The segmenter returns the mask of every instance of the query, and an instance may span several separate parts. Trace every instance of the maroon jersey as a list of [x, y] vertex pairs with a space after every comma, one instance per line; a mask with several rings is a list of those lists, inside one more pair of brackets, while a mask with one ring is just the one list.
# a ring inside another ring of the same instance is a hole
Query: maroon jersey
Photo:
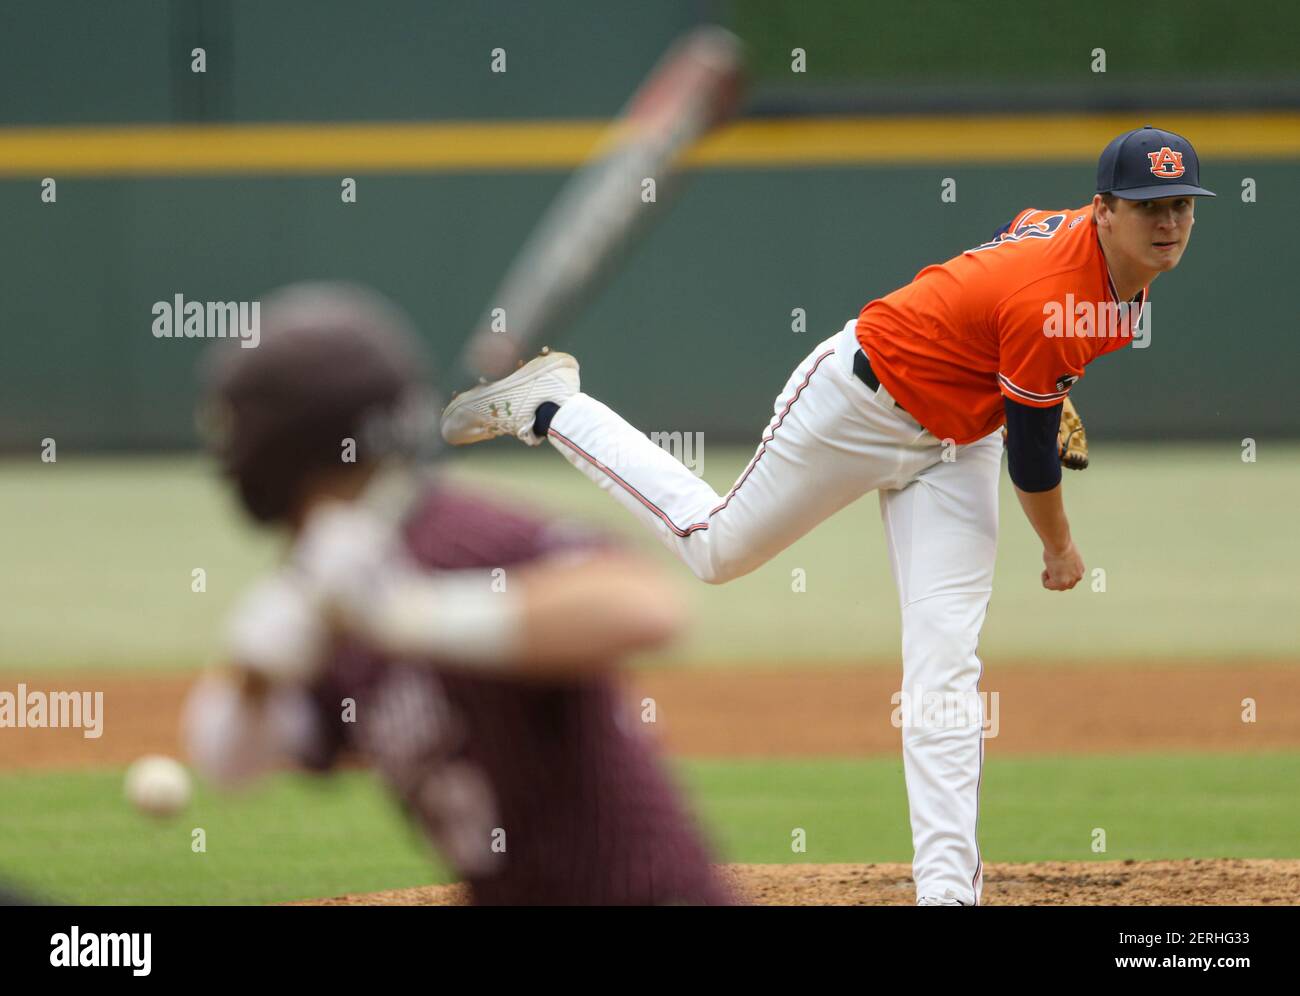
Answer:
[[[661, 767], [635, 712], [621, 699], [613, 682], [603, 678], [555, 684], [386, 658], [365, 647], [340, 647], [315, 691], [331, 744], [324, 765], [344, 746], [358, 751], [380, 772], [469, 887], [477, 904], [712, 904], [728, 902], [697, 831]], [[406, 526], [407, 547], [420, 564], [432, 569], [484, 569], [485, 586], [504, 577], [491, 572], [579, 545], [575, 533], [488, 503], [477, 495], [437, 485], [427, 492]], [[356, 702], [349, 717], [347, 699]]]

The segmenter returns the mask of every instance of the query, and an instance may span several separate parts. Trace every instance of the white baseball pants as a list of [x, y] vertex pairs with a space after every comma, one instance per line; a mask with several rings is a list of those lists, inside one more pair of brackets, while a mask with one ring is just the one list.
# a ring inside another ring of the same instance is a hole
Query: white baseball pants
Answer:
[[919, 703], [928, 695], [975, 704], [973, 709], [939, 710], [925, 722], [903, 721], [903, 752], [914, 847], [916, 894], [978, 903], [983, 871], [976, 838], [982, 761], [982, 712], [977, 694], [982, 665], [975, 651], [991, 592], [997, 534], [997, 493], [1002, 447], [998, 431], [967, 446], [946, 446], [894, 404], [883, 386], [876, 393], [853, 374], [856, 321], [817, 346], [796, 368], [774, 404], [774, 412], [753, 459], [725, 497], [717, 495], [710, 486], [602, 403], [581, 393], [564, 403], [553, 418], [548, 439], [568, 460], [647, 525], [702, 580], [716, 585], [753, 571], [832, 514], [874, 489], [878, 493], [902, 615], [903, 703]]

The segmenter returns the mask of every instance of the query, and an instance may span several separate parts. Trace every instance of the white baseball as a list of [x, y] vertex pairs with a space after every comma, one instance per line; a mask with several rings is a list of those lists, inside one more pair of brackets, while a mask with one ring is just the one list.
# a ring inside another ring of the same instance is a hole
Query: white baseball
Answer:
[[125, 775], [125, 795], [129, 802], [141, 812], [160, 817], [174, 815], [187, 805], [191, 796], [191, 779], [185, 767], [172, 758], [159, 755], [146, 755], [132, 762]]

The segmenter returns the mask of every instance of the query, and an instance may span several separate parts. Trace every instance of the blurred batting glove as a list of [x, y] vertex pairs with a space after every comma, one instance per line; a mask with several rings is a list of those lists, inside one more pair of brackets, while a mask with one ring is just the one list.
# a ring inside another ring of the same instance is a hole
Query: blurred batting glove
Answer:
[[359, 635], [369, 635], [379, 606], [400, 573], [411, 566], [397, 530], [372, 510], [358, 503], [329, 502], [313, 510], [291, 553], [290, 563], [303, 583], [314, 595], [331, 623]]
[[227, 651], [233, 663], [274, 683], [303, 683], [313, 678], [322, 665], [330, 637], [316, 597], [292, 573], [281, 570], [253, 585], [238, 602], [227, 623]]

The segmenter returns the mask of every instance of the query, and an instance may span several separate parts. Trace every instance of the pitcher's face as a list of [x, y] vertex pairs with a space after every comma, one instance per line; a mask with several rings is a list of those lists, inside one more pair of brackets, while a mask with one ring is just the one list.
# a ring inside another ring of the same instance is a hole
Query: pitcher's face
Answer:
[[1171, 270], [1178, 265], [1187, 246], [1194, 220], [1194, 197], [1182, 196], [1141, 201], [1117, 200], [1114, 210], [1107, 212], [1113, 247], [1134, 263], [1156, 272]]

